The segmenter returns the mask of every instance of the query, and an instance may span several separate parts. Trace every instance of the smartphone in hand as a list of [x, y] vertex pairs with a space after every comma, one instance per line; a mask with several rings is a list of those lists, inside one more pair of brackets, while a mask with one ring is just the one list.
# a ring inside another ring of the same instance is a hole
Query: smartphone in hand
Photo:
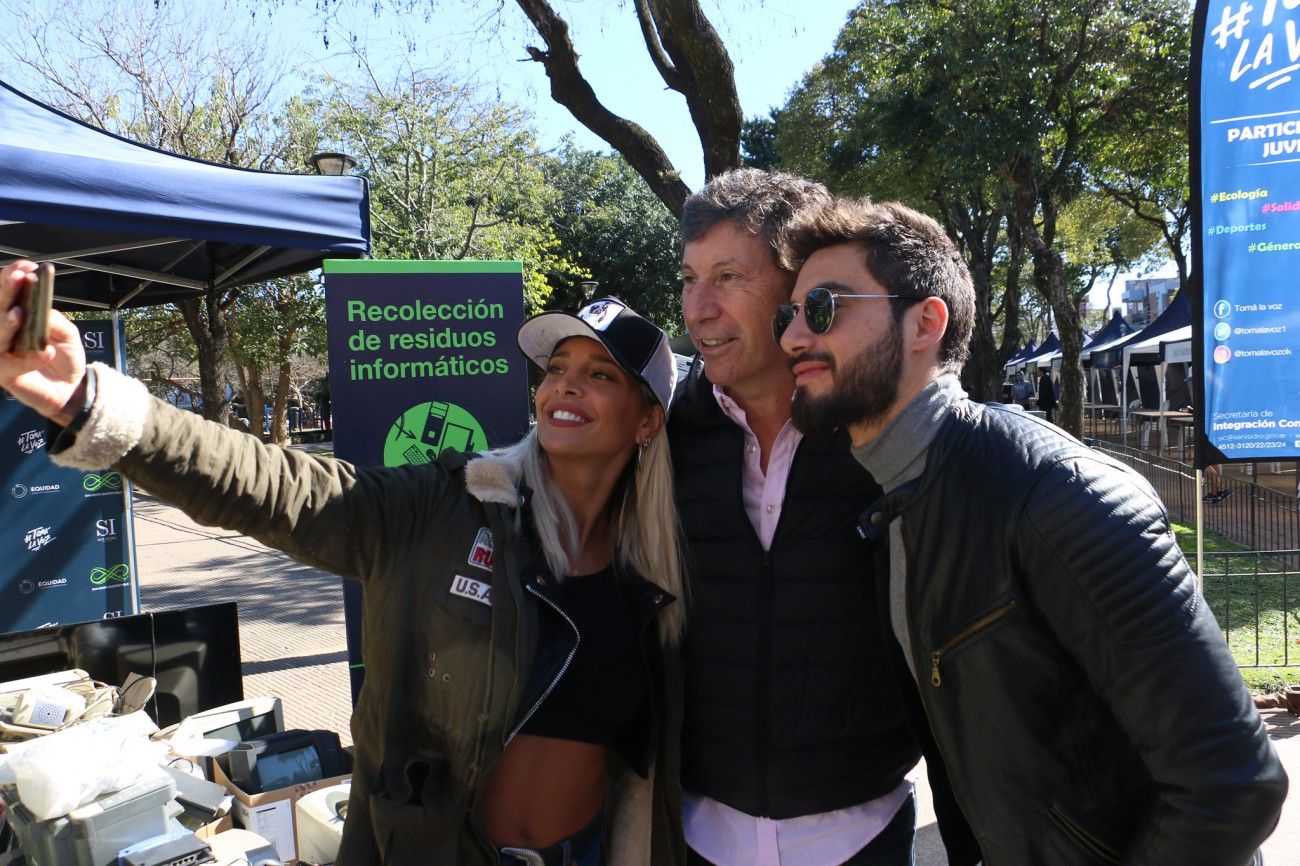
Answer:
[[22, 329], [17, 341], [16, 350], [20, 352], [38, 352], [45, 348], [49, 340], [49, 319], [52, 306], [54, 277], [55, 271], [54, 266], [48, 262], [41, 262], [34, 273], [35, 285], [30, 282], [22, 303], [24, 310], [24, 320]]

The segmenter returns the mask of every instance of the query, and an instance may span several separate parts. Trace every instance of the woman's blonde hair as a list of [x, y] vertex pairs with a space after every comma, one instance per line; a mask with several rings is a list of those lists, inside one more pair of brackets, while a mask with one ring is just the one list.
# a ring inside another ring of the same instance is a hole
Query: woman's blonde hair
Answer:
[[[675, 596], [677, 601], [662, 610], [657, 619], [662, 644], [673, 647], [679, 642], [685, 625], [686, 594], [678, 517], [674, 494], [672, 466], [665, 425], [630, 459], [633, 466], [615, 490], [611, 504], [610, 528], [614, 541], [617, 564], [638, 574]], [[520, 481], [531, 489], [531, 512], [540, 545], [550, 570], [561, 580], [572, 571], [567, 549], [577, 536], [577, 526], [570, 507], [551, 479], [544, 451], [538, 443], [535, 426], [519, 443], [495, 452], [520, 467]], [[644, 385], [642, 393], [652, 404], [658, 402]]]

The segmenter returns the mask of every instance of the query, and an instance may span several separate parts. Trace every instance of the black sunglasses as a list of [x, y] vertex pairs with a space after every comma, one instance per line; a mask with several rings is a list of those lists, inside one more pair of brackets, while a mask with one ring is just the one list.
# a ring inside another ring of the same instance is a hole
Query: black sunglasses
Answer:
[[809, 330], [815, 334], [824, 334], [829, 330], [833, 322], [837, 299], [875, 298], [880, 299], [900, 299], [904, 297], [896, 294], [858, 294], [836, 293], [825, 287], [815, 287], [808, 292], [803, 302], [794, 302], [782, 305], [778, 308], [773, 321], [773, 331], [775, 339], [779, 342], [784, 333], [793, 322], [802, 308]]

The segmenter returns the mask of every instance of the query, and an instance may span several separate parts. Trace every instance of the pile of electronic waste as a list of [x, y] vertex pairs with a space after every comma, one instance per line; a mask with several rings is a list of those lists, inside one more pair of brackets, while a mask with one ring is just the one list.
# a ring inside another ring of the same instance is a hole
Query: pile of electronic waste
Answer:
[[285, 730], [279, 698], [255, 698], [200, 712], [161, 732], [144, 709], [155, 691], [154, 680], [132, 674], [120, 687], [96, 682], [82, 670], [73, 670], [0, 684], [0, 866], [190, 866], [194, 864], [265, 866], [294, 862], [328, 865], [337, 853], [348, 795], [351, 758], [332, 731]]

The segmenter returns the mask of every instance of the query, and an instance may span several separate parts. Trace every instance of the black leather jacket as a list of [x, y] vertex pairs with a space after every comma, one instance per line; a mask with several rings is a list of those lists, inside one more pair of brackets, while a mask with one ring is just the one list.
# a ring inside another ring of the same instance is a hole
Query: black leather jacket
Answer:
[[[933, 770], [945, 766], [956, 802], [974, 834], [986, 866], [1066, 866], [1113, 863], [1159, 866], [1234, 866], [1245, 863], [1276, 823], [1288, 783], [1220, 632], [1176, 543], [1163, 506], [1143, 478], [1018, 409], [962, 401], [955, 404], [932, 445], [923, 477], [891, 493], [865, 515], [864, 527], [886, 541], [888, 520], [901, 515], [907, 567], [906, 605], [917, 675], [919, 700], [909, 700]], [[963, 832], [948, 826], [944, 838]]]

